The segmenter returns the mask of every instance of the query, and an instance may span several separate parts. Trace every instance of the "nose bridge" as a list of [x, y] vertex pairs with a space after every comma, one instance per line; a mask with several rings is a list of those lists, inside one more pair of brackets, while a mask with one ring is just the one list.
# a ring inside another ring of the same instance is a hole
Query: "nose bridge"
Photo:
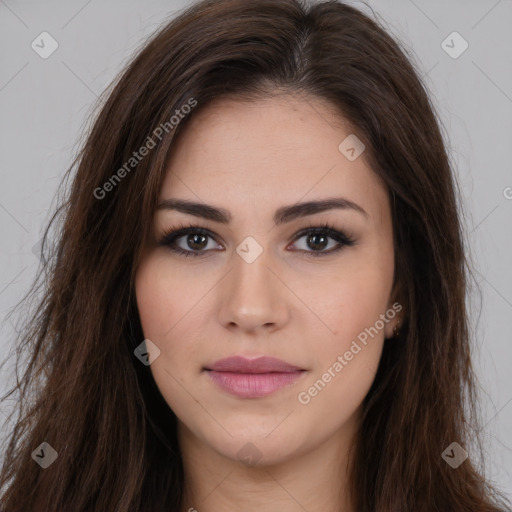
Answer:
[[261, 302], [268, 304], [273, 301], [276, 290], [275, 283], [272, 282], [275, 278], [268, 268], [272, 266], [270, 250], [261, 248], [261, 252], [257, 253], [257, 249], [249, 241], [241, 243], [237, 249], [236, 254], [233, 254], [233, 269], [231, 279], [232, 297], [237, 297], [254, 304]]
[[271, 250], [262, 247], [256, 255], [257, 248], [252, 240], [241, 242], [232, 256], [232, 271], [226, 276], [228, 285], [222, 297], [222, 305], [220, 309], [220, 320], [225, 326], [235, 324], [244, 329], [256, 329], [260, 326], [271, 324], [280, 324], [285, 320], [287, 309], [283, 286], [274, 274]]

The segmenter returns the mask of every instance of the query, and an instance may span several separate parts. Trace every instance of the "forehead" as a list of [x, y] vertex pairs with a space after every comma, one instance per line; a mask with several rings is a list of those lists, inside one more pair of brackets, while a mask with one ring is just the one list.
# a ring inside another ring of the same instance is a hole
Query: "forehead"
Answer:
[[189, 121], [185, 130], [181, 133], [170, 159], [160, 198], [184, 198], [225, 207], [234, 212], [250, 212], [249, 207], [273, 211], [284, 204], [336, 196], [343, 196], [361, 205], [372, 216], [382, 218], [388, 205], [386, 189], [380, 179], [366, 163], [363, 155], [352, 162], [340, 152], [339, 146], [351, 133], [349, 125], [330, 104], [312, 97], [305, 98], [291, 95], [281, 95], [250, 102], [227, 99], [217, 100], [199, 111]]

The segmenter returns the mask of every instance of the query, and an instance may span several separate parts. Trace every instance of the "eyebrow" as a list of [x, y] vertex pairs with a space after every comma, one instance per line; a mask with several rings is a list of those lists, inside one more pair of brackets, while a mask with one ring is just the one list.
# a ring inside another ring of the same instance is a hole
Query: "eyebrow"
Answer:
[[[274, 224], [279, 225], [292, 221], [298, 218], [334, 209], [352, 210], [357, 212], [368, 218], [367, 212], [359, 205], [345, 198], [338, 197], [300, 203], [295, 204], [278, 208], [273, 216]], [[232, 219], [231, 213], [225, 209], [202, 203], [178, 199], [166, 199], [157, 205], [157, 210], [173, 210], [210, 220], [224, 224], [229, 224]]]

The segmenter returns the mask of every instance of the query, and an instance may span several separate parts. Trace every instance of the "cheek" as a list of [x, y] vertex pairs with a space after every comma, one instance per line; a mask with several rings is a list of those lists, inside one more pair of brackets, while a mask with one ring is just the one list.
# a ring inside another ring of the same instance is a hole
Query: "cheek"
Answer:
[[199, 324], [207, 319], [205, 295], [215, 282], [213, 277], [209, 278], [200, 272], [178, 272], [173, 269], [164, 255], [154, 254], [143, 261], [136, 273], [135, 283], [137, 304], [144, 337], [150, 340], [158, 346], [160, 354], [149, 367], [162, 394], [171, 396], [171, 389], [180, 387], [178, 381], [201, 370], [200, 363], [204, 358], [200, 336], [195, 335], [204, 331]]
[[[316, 294], [317, 309], [323, 321], [329, 328], [331, 332], [324, 328], [325, 334], [317, 338], [314, 351], [314, 371], [299, 391], [298, 400], [308, 417], [322, 416], [325, 420], [324, 428], [334, 430], [350, 418], [362, 403], [372, 384], [378, 368], [384, 343], [384, 322], [381, 315], [386, 315], [392, 278], [384, 268], [377, 265], [359, 270], [354, 266], [351, 272], [338, 274], [340, 279], [331, 283], [323, 289], [326, 294]], [[327, 416], [325, 411], [331, 411]]]
[[311, 381], [321, 380], [319, 388], [327, 381], [331, 392], [325, 394], [324, 399], [345, 393], [347, 389], [360, 390], [356, 395], [361, 398], [369, 388], [377, 370], [384, 341], [385, 327], [394, 315], [385, 315], [388, 310], [393, 276], [393, 257], [378, 257], [378, 250], [365, 257], [346, 258], [344, 266], [329, 278], [325, 275], [321, 280], [322, 286], [309, 293], [308, 300], [326, 328], [315, 344], [315, 371]]
[[137, 271], [135, 282], [137, 303], [139, 313], [144, 335], [148, 338], [154, 337], [156, 342], [160, 339], [161, 345], [169, 337], [173, 337], [175, 332], [185, 323], [188, 315], [196, 312], [200, 307], [201, 299], [209, 288], [208, 279], [199, 272], [195, 274], [176, 271], [163, 256], [156, 254], [144, 260]]
[[351, 260], [347, 258], [344, 265], [337, 268], [330, 274], [317, 277], [315, 286], [305, 282], [305, 286], [297, 292], [317, 315], [320, 320], [326, 325], [325, 335], [334, 339], [343, 340], [356, 335], [362, 330], [374, 324], [381, 314], [385, 312], [389, 304], [393, 273], [393, 260], [386, 263], [372, 261], [354, 256]]

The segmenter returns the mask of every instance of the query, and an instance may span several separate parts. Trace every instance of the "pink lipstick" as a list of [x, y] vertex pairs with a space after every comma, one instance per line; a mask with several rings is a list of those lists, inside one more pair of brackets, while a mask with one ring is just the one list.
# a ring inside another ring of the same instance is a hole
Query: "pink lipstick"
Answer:
[[244, 398], [260, 398], [271, 394], [293, 383], [302, 376], [305, 370], [275, 358], [265, 356], [254, 359], [249, 359], [239, 356], [222, 359], [205, 368], [209, 376], [219, 387], [236, 396]]

